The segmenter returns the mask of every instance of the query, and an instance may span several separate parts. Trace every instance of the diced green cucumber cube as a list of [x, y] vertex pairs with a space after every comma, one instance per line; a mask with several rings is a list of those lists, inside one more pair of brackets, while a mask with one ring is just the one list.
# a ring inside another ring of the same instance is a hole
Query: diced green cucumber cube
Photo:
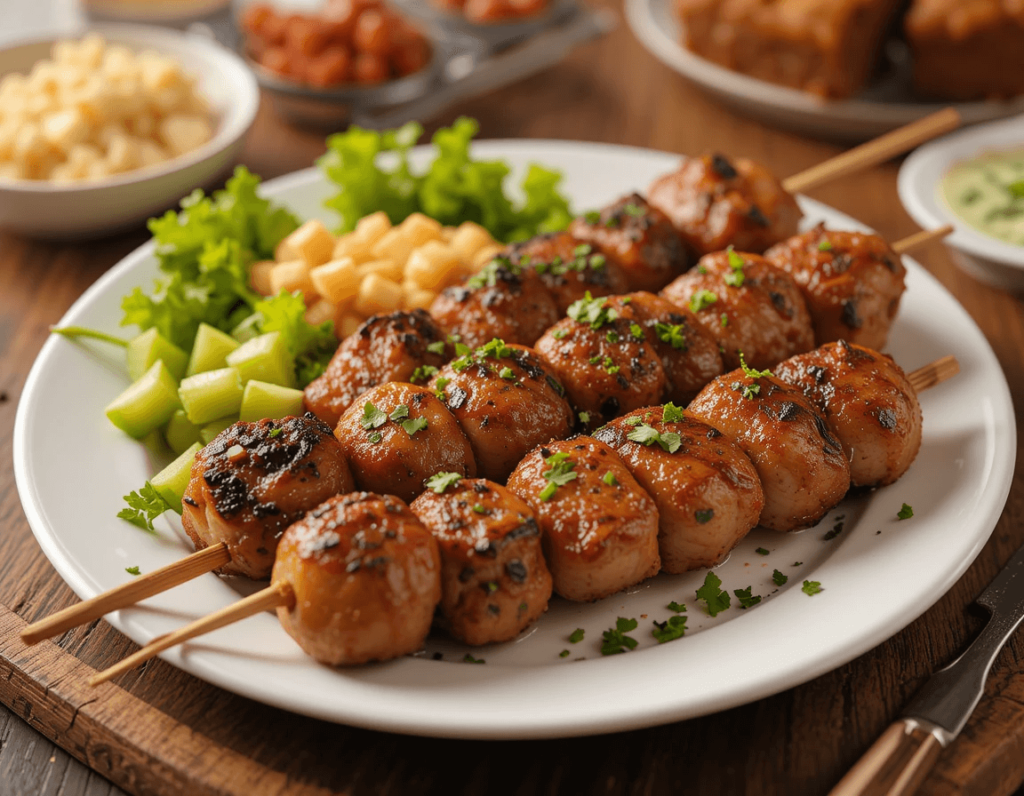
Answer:
[[255, 338], [259, 334], [258, 327], [258, 323], [262, 321], [262, 316], [257, 313], [254, 313], [243, 320], [232, 329], [231, 336], [240, 343], [243, 344]]
[[202, 448], [198, 442], [192, 445], [183, 452], [172, 462], [151, 479], [150, 483], [178, 514], [182, 513], [182, 498], [190, 479], [191, 468], [197, 453]]
[[106, 415], [114, 425], [136, 439], [140, 439], [167, 422], [176, 409], [181, 407], [178, 396], [178, 385], [163, 360], [156, 360], [149, 369], [106, 407]]
[[129, 377], [135, 382], [158, 360], [163, 360], [168, 369], [176, 380], [181, 379], [185, 372], [189, 357], [187, 353], [169, 341], [159, 333], [155, 326], [133, 338], [129, 343], [126, 350], [126, 364]]
[[235, 368], [229, 367], [188, 376], [181, 383], [178, 393], [187, 418], [193, 425], [202, 426], [211, 421], [231, 415], [237, 415], [242, 400], [243, 388], [238, 372]]
[[238, 420], [236, 415], [216, 420], [203, 426], [200, 430], [201, 441], [204, 445], [208, 444], [220, 433], [224, 430], [235, 424]]
[[255, 422], [266, 418], [273, 419], [280, 419], [285, 417], [302, 415], [304, 411], [303, 391], [252, 379], [245, 386], [240, 413], [240, 421]]
[[200, 323], [186, 370], [186, 375], [190, 376], [200, 373], [227, 367], [226, 356], [239, 347], [240, 343], [228, 334], [205, 323]]
[[189, 421], [184, 411], [180, 409], [175, 411], [164, 430], [164, 437], [174, 454], [178, 456], [193, 444], [200, 441], [200, 428]]
[[294, 362], [287, 349], [287, 345], [279, 332], [271, 332], [254, 338], [226, 356], [228, 365], [237, 368], [243, 383], [254, 379], [287, 387], [295, 387]]

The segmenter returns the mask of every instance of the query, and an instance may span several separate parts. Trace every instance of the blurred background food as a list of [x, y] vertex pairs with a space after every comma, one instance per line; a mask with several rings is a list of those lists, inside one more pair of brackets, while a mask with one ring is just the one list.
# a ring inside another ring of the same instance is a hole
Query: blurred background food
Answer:
[[478, 24], [485, 24], [517, 21], [530, 18], [544, 13], [550, 5], [549, 0], [430, 0], [437, 8], [462, 14], [468, 21]]
[[12, 73], [0, 79], [0, 178], [54, 181], [99, 180], [117, 174], [157, 165], [200, 148], [211, 139], [216, 125], [207, 101], [197, 92], [194, 79], [174, 58], [147, 48], [136, 52], [123, 45], [109, 44], [96, 33], [77, 40], [61, 40], [54, 44], [50, 58], [36, 62], [28, 74]]
[[428, 63], [431, 53], [427, 38], [399, 13], [378, 0], [327, 0], [316, 13], [301, 14], [260, 3], [247, 6], [240, 15], [240, 26], [244, 36], [244, 50], [258, 64], [282, 77], [312, 86], [325, 88], [348, 84], [371, 85], [417, 72]]
[[887, 46], [891, 41], [904, 42], [911, 52], [912, 87], [923, 98], [964, 101], [1003, 98], [1024, 94], [1024, 4], [1016, 0], [913, 0], [909, 4], [894, 0], [675, 0], [675, 8], [683, 27], [683, 45], [702, 57], [746, 75], [829, 98], [846, 99], [863, 91], [885, 66]]

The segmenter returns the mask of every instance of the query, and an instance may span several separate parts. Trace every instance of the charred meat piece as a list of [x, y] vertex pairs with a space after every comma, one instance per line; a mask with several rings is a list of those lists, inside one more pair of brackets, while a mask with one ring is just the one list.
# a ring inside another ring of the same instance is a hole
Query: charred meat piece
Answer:
[[393, 496], [380, 496], [365, 492], [337, 496], [314, 508], [300, 521], [289, 527], [281, 541], [273, 571], [273, 582], [289, 584], [295, 595], [293, 606], [276, 609], [282, 625], [304, 651], [318, 661], [330, 665], [351, 665], [392, 659], [421, 650], [441, 596], [441, 564], [436, 541], [404, 502]]
[[444, 626], [454, 637], [468, 644], [475, 645], [507, 641], [515, 637], [546, 611], [552, 591], [552, 580], [542, 553], [538, 524], [530, 507], [502, 485], [482, 479], [471, 479], [434, 491], [425, 492], [413, 502], [412, 509], [434, 536], [440, 549], [442, 580], [441, 612]]
[[232, 560], [217, 571], [223, 574], [243, 575], [257, 580], [269, 577], [278, 543], [285, 529], [311, 509], [334, 495], [352, 490], [355, 486], [345, 457], [329, 426], [310, 414], [300, 417], [235, 423], [198, 452], [192, 467], [190, 480], [183, 497], [182, 525], [198, 550], [224, 542]]
[[658, 545], [658, 512], [653, 500], [637, 482], [617, 455], [605, 444], [590, 437], [579, 436], [567, 441], [554, 441], [535, 449], [523, 459], [509, 479], [508, 488], [529, 504], [536, 513], [541, 530], [545, 557], [552, 574], [555, 592], [567, 599], [581, 602], [597, 600], [634, 585], [656, 574], [660, 568]]
[[444, 365], [452, 355], [452, 346], [445, 343], [445, 333], [423, 309], [370, 317], [358, 330], [343, 341], [323, 374], [305, 388], [305, 408], [327, 423], [334, 427], [342, 415], [360, 395], [375, 386], [391, 381], [401, 381], [425, 384], [436, 369]]

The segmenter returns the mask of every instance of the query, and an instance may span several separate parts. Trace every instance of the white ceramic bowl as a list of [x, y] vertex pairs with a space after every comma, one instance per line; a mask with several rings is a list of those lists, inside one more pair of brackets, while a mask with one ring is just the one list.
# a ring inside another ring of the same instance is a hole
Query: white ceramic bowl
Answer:
[[1005, 120], [976, 126], [936, 140], [921, 147], [908, 157], [900, 169], [898, 180], [898, 192], [904, 207], [919, 225], [929, 229], [951, 223], [956, 230], [943, 241], [949, 246], [955, 262], [964, 270], [979, 279], [1000, 288], [1024, 291], [1024, 248], [986, 235], [958, 217], [950, 208], [941, 194], [941, 179], [956, 164], [991, 151], [1024, 150], [1024, 115]]
[[[259, 91], [255, 78], [238, 56], [205, 36], [158, 28], [124, 24], [106, 24], [92, 27], [110, 43], [122, 44], [136, 50], [151, 48], [172, 56], [197, 78], [197, 89], [208, 100], [215, 118], [216, 132], [211, 140], [198, 149], [154, 167], [119, 174], [100, 181], [56, 185], [45, 181], [0, 180], [0, 227], [28, 236], [51, 238], [79, 238], [94, 237], [131, 227], [171, 207], [197, 187], [209, 186], [235, 163], [259, 105]], [[0, 77], [11, 72], [27, 73], [35, 62], [48, 56], [54, 39], [14, 45], [0, 51]]]

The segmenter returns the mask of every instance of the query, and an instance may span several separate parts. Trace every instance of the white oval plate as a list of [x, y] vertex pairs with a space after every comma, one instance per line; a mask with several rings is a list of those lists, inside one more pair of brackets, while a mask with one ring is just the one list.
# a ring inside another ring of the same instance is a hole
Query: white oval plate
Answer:
[[[894, 80], [888, 85], [874, 85], [859, 97], [843, 100], [828, 100], [797, 89], [768, 82], [721, 66], [686, 49], [681, 43], [681, 23], [674, 11], [672, 0], [625, 0], [624, 7], [626, 19], [634, 34], [644, 47], [662, 62], [726, 104], [741, 112], [775, 125], [825, 139], [850, 142], [864, 141], [914, 121], [951, 104], [916, 100], [909, 88]], [[992, 120], [1024, 112], [1024, 96], [1007, 101], [982, 101], [954, 104], [966, 124]]]
[[[592, 734], [648, 726], [719, 711], [801, 684], [856, 657], [901, 629], [933, 604], [970, 565], [993, 529], [1006, 499], [1013, 470], [1016, 429], [1007, 385], [993, 353], [975, 324], [950, 294], [919, 266], [908, 259], [908, 290], [891, 338], [891, 352], [908, 371], [950, 353], [960, 358], [962, 374], [922, 396], [926, 434], [916, 463], [898, 484], [846, 501], [819, 526], [797, 535], [754, 531], [717, 571], [728, 590], [750, 587], [765, 600], [747, 611], [735, 605], [712, 620], [694, 599], [705, 573], [657, 577], [621, 595], [583, 606], [554, 598], [550, 612], [515, 642], [472, 650], [486, 665], [463, 664], [466, 647], [433, 638], [422, 656], [346, 670], [323, 667], [304, 656], [269, 613], [165, 653], [166, 660], [212, 683], [263, 702], [319, 718], [387, 731], [468, 738], [533, 738]], [[155, 538], [116, 518], [122, 495], [139, 488], [155, 468], [143, 448], [107, 423], [102, 408], [127, 385], [118, 350], [52, 337], [43, 348], [25, 386], [15, 425], [14, 458], [18, 486], [30, 525], [51, 563], [83, 599], [130, 579], [126, 566], [151, 571], [190, 552], [176, 519]], [[678, 156], [639, 149], [568, 142], [491, 141], [475, 146], [477, 156], [507, 159], [519, 175], [530, 161], [562, 168], [567, 191], [579, 210], [603, 205], [676, 167]], [[210, 574], [108, 619], [139, 644], [231, 602], [257, 586]], [[60, 321], [118, 333], [120, 298], [136, 286], [149, 287], [157, 271], [151, 243], [132, 253], [88, 290]], [[301, 215], [331, 220], [320, 203], [332, 190], [312, 168], [265, 184], [265, 193]], [[600, 635], [620, 617], [637, 618], [638, 650], [602, 658]], [[665, 621], [670, 600], [688, 604], [689, 635], [659, 647], [650, 636], [653, 620]], [[850, 218], [813, 201], [802, 200], [808, 226], [821, 220], [840, 228], [864, 228]], [[819, 581], [824, 591], [812, 597], [800, 590], [803, 580]], [[914, 507], [914, 518], [899, 522], [895, 515], [905, 501]], [[777, 590], [771, 578], [774, 568], [789, 576], [788, 585]], [[842, 516], [843, 531], [830, 541], [823, 538]], [[574, 646], [566, 638], [578, 626], [587, 636]]]

